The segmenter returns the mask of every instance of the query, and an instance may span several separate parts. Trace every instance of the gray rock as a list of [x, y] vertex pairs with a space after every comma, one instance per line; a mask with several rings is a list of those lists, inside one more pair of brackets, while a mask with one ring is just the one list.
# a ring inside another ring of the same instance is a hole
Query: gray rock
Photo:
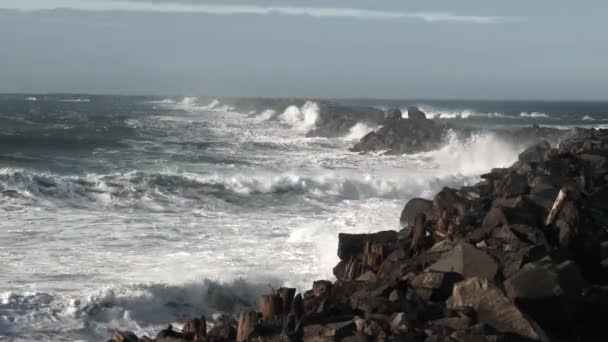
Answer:
[[408, 107], [408, 119], [413, 120], [423, 120], [427, 119], [426, 114], [417, 107]]
[[496, 274], [498, 266], [494, 259], [479, 249], [465, 242], [461, 242], [435, 263], [428, 268], [428, 271], [445, 272], [454, 272], [463, 276], [463, 278], [480, 277], [492, 280]]
[[528, 148], [519, 154], [519, 161], [527, 163], [540, 163], [544, 161], [544, 157], [547, 151], [551, 150], [551, 145], [546, 141], [542, 141]]
[[527, 319], [524, 315], [504, 294], [500, 289], [493, 285], [486, 279], [474, 277], [463, 281], [457, 284], [454, 288], [452, 296], [446, 303], [448, 308], [455, 308], [465, 306], [469, 306], [476, 310], [479, 320], [488, 324], [500, 331], [513, 333], [528, 338], [539, 341], [544, 334], [535, 323]]
[[432, 219], [433, 209], [433, 202], [429, 200], [418, 198], [414, 198], [407, 202], [401, 214], [400, 223], [402, 228], [407, 226], [412, 227], [414, 223], [415, 216], [419, 213], [423, 213], [428, 219]]

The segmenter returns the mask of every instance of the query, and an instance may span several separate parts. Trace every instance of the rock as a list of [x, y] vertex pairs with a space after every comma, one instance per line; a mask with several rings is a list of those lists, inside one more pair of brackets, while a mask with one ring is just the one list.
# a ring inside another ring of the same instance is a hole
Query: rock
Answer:
[[457, 191], [457, 190], [445, 187], [438, 193], [437, 193], [433, 199], [433, 205], [435, 209], [451, 209], [455, 207], [458, 203], [462, 203], [464, 200], [460, 196]]
[[129, 331], [124, 331], [114, 330], [112, 334], [112, 341], [115, 342], [137, 342], [140, 340], [139, 339], [133, 332]]
[[551, 145], [546, 141], [542, 141], [530, 147], [520, 153], [518, 158], [520, 162], [523, 162], [531, 164], [533, 163], [537, 164], [543, 162], [546, 153], [551, 150]]
[[461, 242], [449, 252], [442, 256], [440, 260], [428, 267], [428, 271], [445, 272], [454, 272], [460, 274], [465, 278], [476, 277], [481, 277], [492, 280], [497, 272], [498, 266], [494, 260], [484, 252], [473, 246], [465, 242]]
[[410, 283], [410, 286], [417, 288], [440, 289], [443, 284], [445, 276], [445, 273], [441, 272], [424, 272], [414, 277]]
[[155, 338], [155, 341], [160, 342], [179, 342], [183, 340], [184, 338], [183, 334], [174, 330], [173, 329], [172, 325], [169, 325], [166, 329], [159, 332]]
[[319, 281], [314, 281], [313, 283], [313, 287], [312, 291], [314, 296], [317, 297], [324, 297], [328, 296], [332, 287], [332, 283], [330, 281], [326, 280], [321, 280]]
[[386, 112], [385, 119], [386, 121], [395, 120], [400, 120], [403, 118], [401, 110], [397, 108], [392, 108], [394, 109], [390, 109]]
[[390, 327], [391, 331], [395, 334], [399, 334], [408, 332], [410, 328], [410, 323], [407, 317], [407, 314], [403, 312], [399, 312], [392, 315], [390, 321]]
[[401, 227], [409, 226], [412, 227], [414, 223], [414, 220], [417, 214], [422, 213], [427, 217], [425, 218], [431, 219], [433, 215], [433, 202], [429, 200], [419, 198], [415, 198], [407, 202], [401, 214], [400, 221]]
[[372, 271], [367, 271], [356, 279], [357, 281], [374, 282], [378, 280], [378, 278], [375, 273], [371, 272]]
[[324, 325], [309, 325], [304, 327], [304, 332], [303, 341], [313, 341], [317, 342], [324, 341], [339, 341], [346, 337], [350, 336], [354, 336], [356, 331], [356, 324], [352, 321], [341, 322], [328, 324]]
[[394, 231], [383, 231], [378, 233], [368, 234], [352, 234], [340, 233], [338, 237], [339, 240], [338, 245], [338, 257], [342, 260], [348, 260], [354, 257], [358, 257], [363, 253], [363, 249], [366, 243], [370, 243], [385, 244], [396, 241], [398, 236], [398, 233]]
[[423, 120], [427, 119], [426, 114], [417, 107], [408, 107], [408, 119], [413, 120]]
[[498, 193], [505, 197], [512, 197], [522, 195], [528, 192], [529, 188], [526, 176], [518, 174], [514, 172], [509, 172], [499, 180], [495, 184], [495, 193]]
[[488, 211], [481, 226], [491, 228], [503, 225], [511, 225], [518, 224], [536, 226], [540, 224], [542, 217], [537, 208], [529, 207], [515, 208], [502, 207], [498, 208], [493, 208]]
[[524, 317], [521, 311], [495, 286], [491, 284], [485, 279], [475, 277], [463, 281], [455, 285], [452, 297], [446, 303], [448, 308], [467, 306], [474, 308], [477, 312], [480, 320], [485, 322], [502, 332], [509, 332], [538, 341], [543, 334], [535, 324]]
[[522, 299], [534, 299], [552, 297], [561, 295], [561, 289], [558, 282], [557, 274], [542, 266], [534, 263], [527, 263], [521, 270], [505, 281], [504, 285], [507, 295], [511, 300]]

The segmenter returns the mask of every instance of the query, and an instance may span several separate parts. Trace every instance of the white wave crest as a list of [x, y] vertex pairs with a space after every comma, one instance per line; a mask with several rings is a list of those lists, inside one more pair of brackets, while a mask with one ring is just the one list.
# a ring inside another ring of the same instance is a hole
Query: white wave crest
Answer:
[[270, 109], [266, 109], [268, 110], [265, 110], [256, 117], [258, 121], [266, 121], [271, 119], [275, 116], [276, 112], [277, 111]]
[[582, 120], [587, 121], [592, 121], [596, 120], [592, 117], [587, 115], [583, 117]]
[[75, 103], [84, 102], [91, 102], [91, 100], [86, 98], [78, 98], [74, 99], [61, 99], [58, 101], [63, 102], [77, 102]]
[[316, 127], [316, 123], [319, 118], [320, 112], [319, 114], [320, 109], [317, 103], [311, 101], [307, 101], [302, 107], [292, 106], [288, 107], [279, 117], [281, 121], [289, 125], [296, 130], [305, 132], [315, 128]]
[[464, 141], [460, 139], [452, 131], [449, 135], [448, 143], [443, 148], [429, 152], [421, 153], [416, 156], [427, 162], [435, 168], [439, 174], [479, 175], [486, 172], [492, 168], [508, 166], [517, 160], [518, 155], [522, 147], [511, 143], [507, 143], [503, 140], [490, 133], [476, 134]]
[[539, 112], [529, 112], [531, 113], [526, 112], [522, 112], [521, 114], [520, 112], [520, 117], [533, 118], [548, 118], [549, 116], [548, 114]]
[[[483, 113], [468, 109], [460, 109], [456, 110], [450, 109], [437, 108], [430, 106], [425, 105], [418, 106], [422, 111], [426, 113], [428, 119], [466, 119], [478, 117], [495, 118], [509, 118], [509, 116], [497, 112], [489, 113]], [[402, 115], [407, 118], [407, 107], [401, 110], [404, 114]]]
[[37, 98], [35, 97], [27, 97], [26, 96], [25, 101], [37, 101]]
[[358, 123], [349, 129], [349, 134], [344, 137], [345, 140], [359, 140], [366, 135], [375, 129], [374, 127], [370, 127], [370, 126], [364, 123]]

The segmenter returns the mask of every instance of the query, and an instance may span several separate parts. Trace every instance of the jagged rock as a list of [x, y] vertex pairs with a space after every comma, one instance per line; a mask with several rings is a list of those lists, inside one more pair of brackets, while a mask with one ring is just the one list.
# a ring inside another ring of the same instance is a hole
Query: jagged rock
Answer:
[[197, 318], [187, 321], [182, 329], [182, 333], [185, 339], [189, 340], [200, 339], [206, 336], [207, 331], [206, 330], [206, 320], [204, 316], [200, 317], [202, 318]]
[[385, 119], [386, 120], [388, 121], [393, 120], [399, 120], [403, 119], [401, 110], [397, 108], [392, 108], [394, 109], [390, 109], [386, 112]]
[[538, 340], [544, 335], [534, 323], [525, 318], [521, 311], [495, 286], [489, 283], [487, 279], [475, 277], [463, 281], [457, 284], [454, 288], [453, 295], [447, 302], [447, 308], [467, 306], [474, 308], [478, 312], [479, 319], [489, 324], [500, 331], [514, 333], [531, 339]]
[[426, 116], [426, 114], [417, 107], [408, 107], [408, 119], [413, 120], [423, 120], [427, 119]]
[[431, 289], [439, 289], [443, 284], [445, 276], [445, 273], [441, 272], [425, 272], [418, 275], [413, 278], [410, 283], [411, 287], [419, 287]]
[[415, 198], [407, 202], [401, 214], [400, 221], [402, 227], [408, 226], [412, 227], [414, 223], [414, 220], [417, 214], [422, 213], [429, 219], [433, 217], [433, 202], [429, 200], [419, 198]]
[[458, 194], [457, 190], [445, 187], [438, 193], [437, 193], [433, 199], [434, 208], [439, 209], [451, 209], [455, 207], [460, 203], [464, 201], [460, 195]]
[[391, 331], [395, 334], [399, 334], [408, 332], [410, 328], [410, 323], [408, 319], [407, 314], [403, 312], [399, 312], [392, 315], [390, 321], [390, 327]]
[[551, 145], [546, 141], [542, 141], [528, 148], [521, 153], [520, 153], [518, 158], [520, 162], [531, 163], [540, 163], [544, 161], [545, 155], [547, 151], [551, 150]]
[[524, 225], [537, 226], [542, 219], [537, 208], [529, 207], [512, 208], [504, 207], [497, 208], [495, 207], [488, 211], [483, 221], [482, 226], [491, 228], [503, 225], [509, 225], [520, 224]]
[[522, 299], [534, 299], [552, 297], [561, 295], [561, 289], [559, 285], [556, 273], [543, 266], [533, 263], [527, 263], [521, 270], [505, 281], [504, 286], [508, 296], [511, 300]]
[[465, 278], [476, 277], [482, 277], [492, 280], [497, 272], [498, 267], [494, 259], [479, 249], [465, 242], [461, 242], [449, 252], [444, 255], [441, 259], [428, 268], [429, 271], [444, 272], [454, 272], [460, 274]]
[[518, 174], [514, 172], [509, 172], [496, 182], [495, 183], [495, 193], [498, 193], [505, 197], [512, 197], [522, 195], [527, 193], [529, 189], [528, 182], [526, 176]]

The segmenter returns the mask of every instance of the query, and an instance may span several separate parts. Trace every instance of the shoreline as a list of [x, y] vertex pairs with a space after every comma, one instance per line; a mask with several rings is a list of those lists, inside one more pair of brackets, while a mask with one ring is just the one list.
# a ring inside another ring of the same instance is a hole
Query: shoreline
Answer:
[[338, 249], [339, 262], [333, 271], [337, 281], [320, 280], [313, 282], [312, 289], [296, 295], [296, 289], [281, 288], [261, 297], [259, 307], [247, 309], [236, 318], [225, 314], [216, 318], [208, 331], [205, 317], [188, 320], [181, 332], [171, 327], [162, 331], [153, 339], [146, 337], [139, 338], [128, 332], [114, 331], [111, 341], [394, 341], [554, 341], [591, 340], [603, 331], [602, 320], [608, 309], [608, 174], [608, 131], [604, 130], [579, 131], [562, 141], [557, 149], [542, 141], [519, 154], [519, 160], [509, 168], [491, 170], [475, 185], [458, 189], [445, 188], [430, 199], [412, 199], [406, 204], [401, 216], [403, 231], [386, 231], [369, 234], [340, 234]]

